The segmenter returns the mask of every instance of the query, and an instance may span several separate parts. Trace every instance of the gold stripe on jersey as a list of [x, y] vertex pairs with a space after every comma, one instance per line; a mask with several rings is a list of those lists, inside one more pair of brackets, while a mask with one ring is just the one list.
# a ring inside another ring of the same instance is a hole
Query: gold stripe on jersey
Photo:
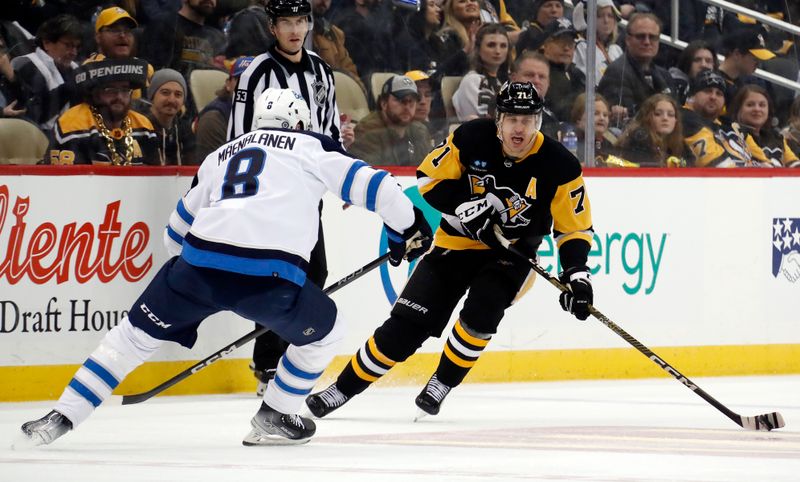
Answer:
[[377, 347], [373, 336], [368, 339], [367, 345], [371, 355], [377, 360], [386, 365], [389, 369], [397, 363], [390, 359], [381, 353]]
[[725, 150], [718, 144], [712, 131], [708, 127], [703, 127], [696, 134], [685, 137], [685, 143], [695, 157], [695, 165], [699, 167], [708, 167], [713, 166], [715, 162], [721, 162], [724, 158]]
[[471, 335], [465, 330], [460, 319], [458, 319], [454, 325], [454, 330], [457, 335], [466, 342], [476, 348], [483, 348], [488, 344], [489, 340], [485, 339], [478, 338]]
[[451, 347], [448, 340], [443, 349], [443, 353], [451, 362], [460, 367], [465, 368], [471, 368], [475, 363], [478, 359], [472, 360], [466, 360], [457, 355]]
[[591, 231], [592, 224], [591, 207], [582, 175], [580, 175], [574, 179], [558, 187], [551, 204], [551, 212], [553, 219], [553, 227], [557, 234], [556, 240], [559, 247], [565, 242], [572, 239], [582, 239], [591, 245], [593, 238]]
[[376, 344], [373, 335], [351, 359], [351, 364], [356, 375], [363, 380], [370, 382], [374, 382], [389, 371], [396, 363], [381, 353]]
[[461, 163], [459, 150], [453, 143], [453, 134], [450, 135], [441, 147], [436, 148], [427, 155], [418, 168], [425, 176], [418, 179], [418, 184], [419, 192], [423, 195], [435, 187], [441, 180], [450, 179], [454, 180], [460, 178], [465, 169]]
[[371, 383], [379, 379], [378, 376], [371, 375], [366, 372], [361, 366], [358, 359], [358, 353], [356, 353], [351, 359], [350, 363], [356, 375], [363, 380]]
[[797, 155], [790, 147], [786, 139], [784, 137], [783, 142], [784, 145], [783, 150], [782, 162], [785, 167], [789, 167], [796, 163], [800, 160]]
[[[58, 119], [57, 124], [58, 133], [64, 137], [68, 136], [78, 138], [90, 135], [91, 131], [96, 130], [95, 123], [88, 103], [82, 103], [68, 110]], [[132, 110], [128, 112], [131, 128], [134, 134], [144, 131], [154, 132], [154, 127], [147, 117]]]

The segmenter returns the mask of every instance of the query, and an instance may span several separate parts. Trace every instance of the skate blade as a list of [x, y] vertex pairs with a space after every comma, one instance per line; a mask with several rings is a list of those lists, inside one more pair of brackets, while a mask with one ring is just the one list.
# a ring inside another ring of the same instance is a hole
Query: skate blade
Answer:
[[303, 439], [289, 439], [285, 437], [261, 432], [251, 428], [251, 431], [246, 435], [242, 441], [243, 446], [269, 446], [292, 445], [299, 445], [307, 443], [310, 441], [310, 437]]
[[10, 448], [13, 450], [27, 450], [39, 446], [44, 445], [44, 442], [41, 436], [37, 434], [30, 435], [30, 436], [21, 431], [13, 438]]
[[429, 416], [430, 414], [421, 409], [418, 408], [417, 411], [416, 415], [413, 421], [416, 423], [424, 418]]

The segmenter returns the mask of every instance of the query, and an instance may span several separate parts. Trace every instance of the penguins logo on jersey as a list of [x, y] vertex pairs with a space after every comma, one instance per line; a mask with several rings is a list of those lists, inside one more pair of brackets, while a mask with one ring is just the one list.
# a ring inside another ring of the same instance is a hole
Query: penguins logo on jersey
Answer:
[[497, 186], [495, 177], [491, 175], [481, 176], [473, 175], [469, 175], [471, 189], [473, 194], [483, 194], [490, 192], [499, 198], [503, 204], [501, 207], [495, 206], [501, 216], [503, 226], [508, 227], [524, 226], [529, 224], [530, 220], [521, 215], [531, 206], [524, 197], [520, 195], [510, 188], [503, 186]]
[[315, 80], [311, 85], [314, 92], [314, 99], [318, 105], [323, 105], [324, 102], [327, 96], [326, 87], [325, 89], [324, 83], [320, 80]]

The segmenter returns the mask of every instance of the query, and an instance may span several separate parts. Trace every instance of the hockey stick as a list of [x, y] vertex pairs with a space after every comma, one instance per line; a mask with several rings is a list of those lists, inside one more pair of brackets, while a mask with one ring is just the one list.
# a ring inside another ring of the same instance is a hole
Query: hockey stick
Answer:
[[[142, 393], [122, 396], [121, 405], [141, 403], [151, 398], [228, 355], [253, 339], [269, 331], [267, 327], [261, 327], [245, 335], [169, 379], [150, 390]], [[324, 290], [324, 293], [328, 295], [333, 293], [384, 263], [390, 257], [388, 252], [338, 281]]]
[[[745, 429], [767, 431], [784, 427], [785, 423], [781, 413], [774, 412], [753, 416], [742, 416], [734, 412], [718, 401], [682, 374], [676, 369], [616, 324], [593, 306], [589, 304], [589, 311], [592, 315], [661, 368], [737, 424]], [[562, 292], [568, 291], [566, 287], [556, 278], [543, 269], [535, 260], [529, 258], [515, 247], [503, 235], [496, 227], [495, 232], [498, 239], [505, 249], [514, 254], [527, 260], [533, 269], [541, 276]]]

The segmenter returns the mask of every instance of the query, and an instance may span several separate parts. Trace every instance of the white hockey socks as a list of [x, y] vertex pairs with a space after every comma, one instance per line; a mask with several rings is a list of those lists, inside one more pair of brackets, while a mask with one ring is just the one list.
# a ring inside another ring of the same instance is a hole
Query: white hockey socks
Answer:
[[263, 399], [268, 406], [279, 412], [287, 414], [294, 414], [298, 413], [324, 370], [330, 363], [335, 355], [338, 343], [344, 336], [343, 323], [339, 314], [330, 333], [317, 342], [302, 346], [290, 345], [279, 362], [274, 379], [267, 386]]
[[87, 419], [92, 413], [112, 392], [127, 375], [151, 356], [164, 342], [149, 335], [142, 330], [131, 325], [127, 316], [122, 321], [108, 332], [99, 345], [78, 370], [53, 408], [68, 418], [75, 427]]

